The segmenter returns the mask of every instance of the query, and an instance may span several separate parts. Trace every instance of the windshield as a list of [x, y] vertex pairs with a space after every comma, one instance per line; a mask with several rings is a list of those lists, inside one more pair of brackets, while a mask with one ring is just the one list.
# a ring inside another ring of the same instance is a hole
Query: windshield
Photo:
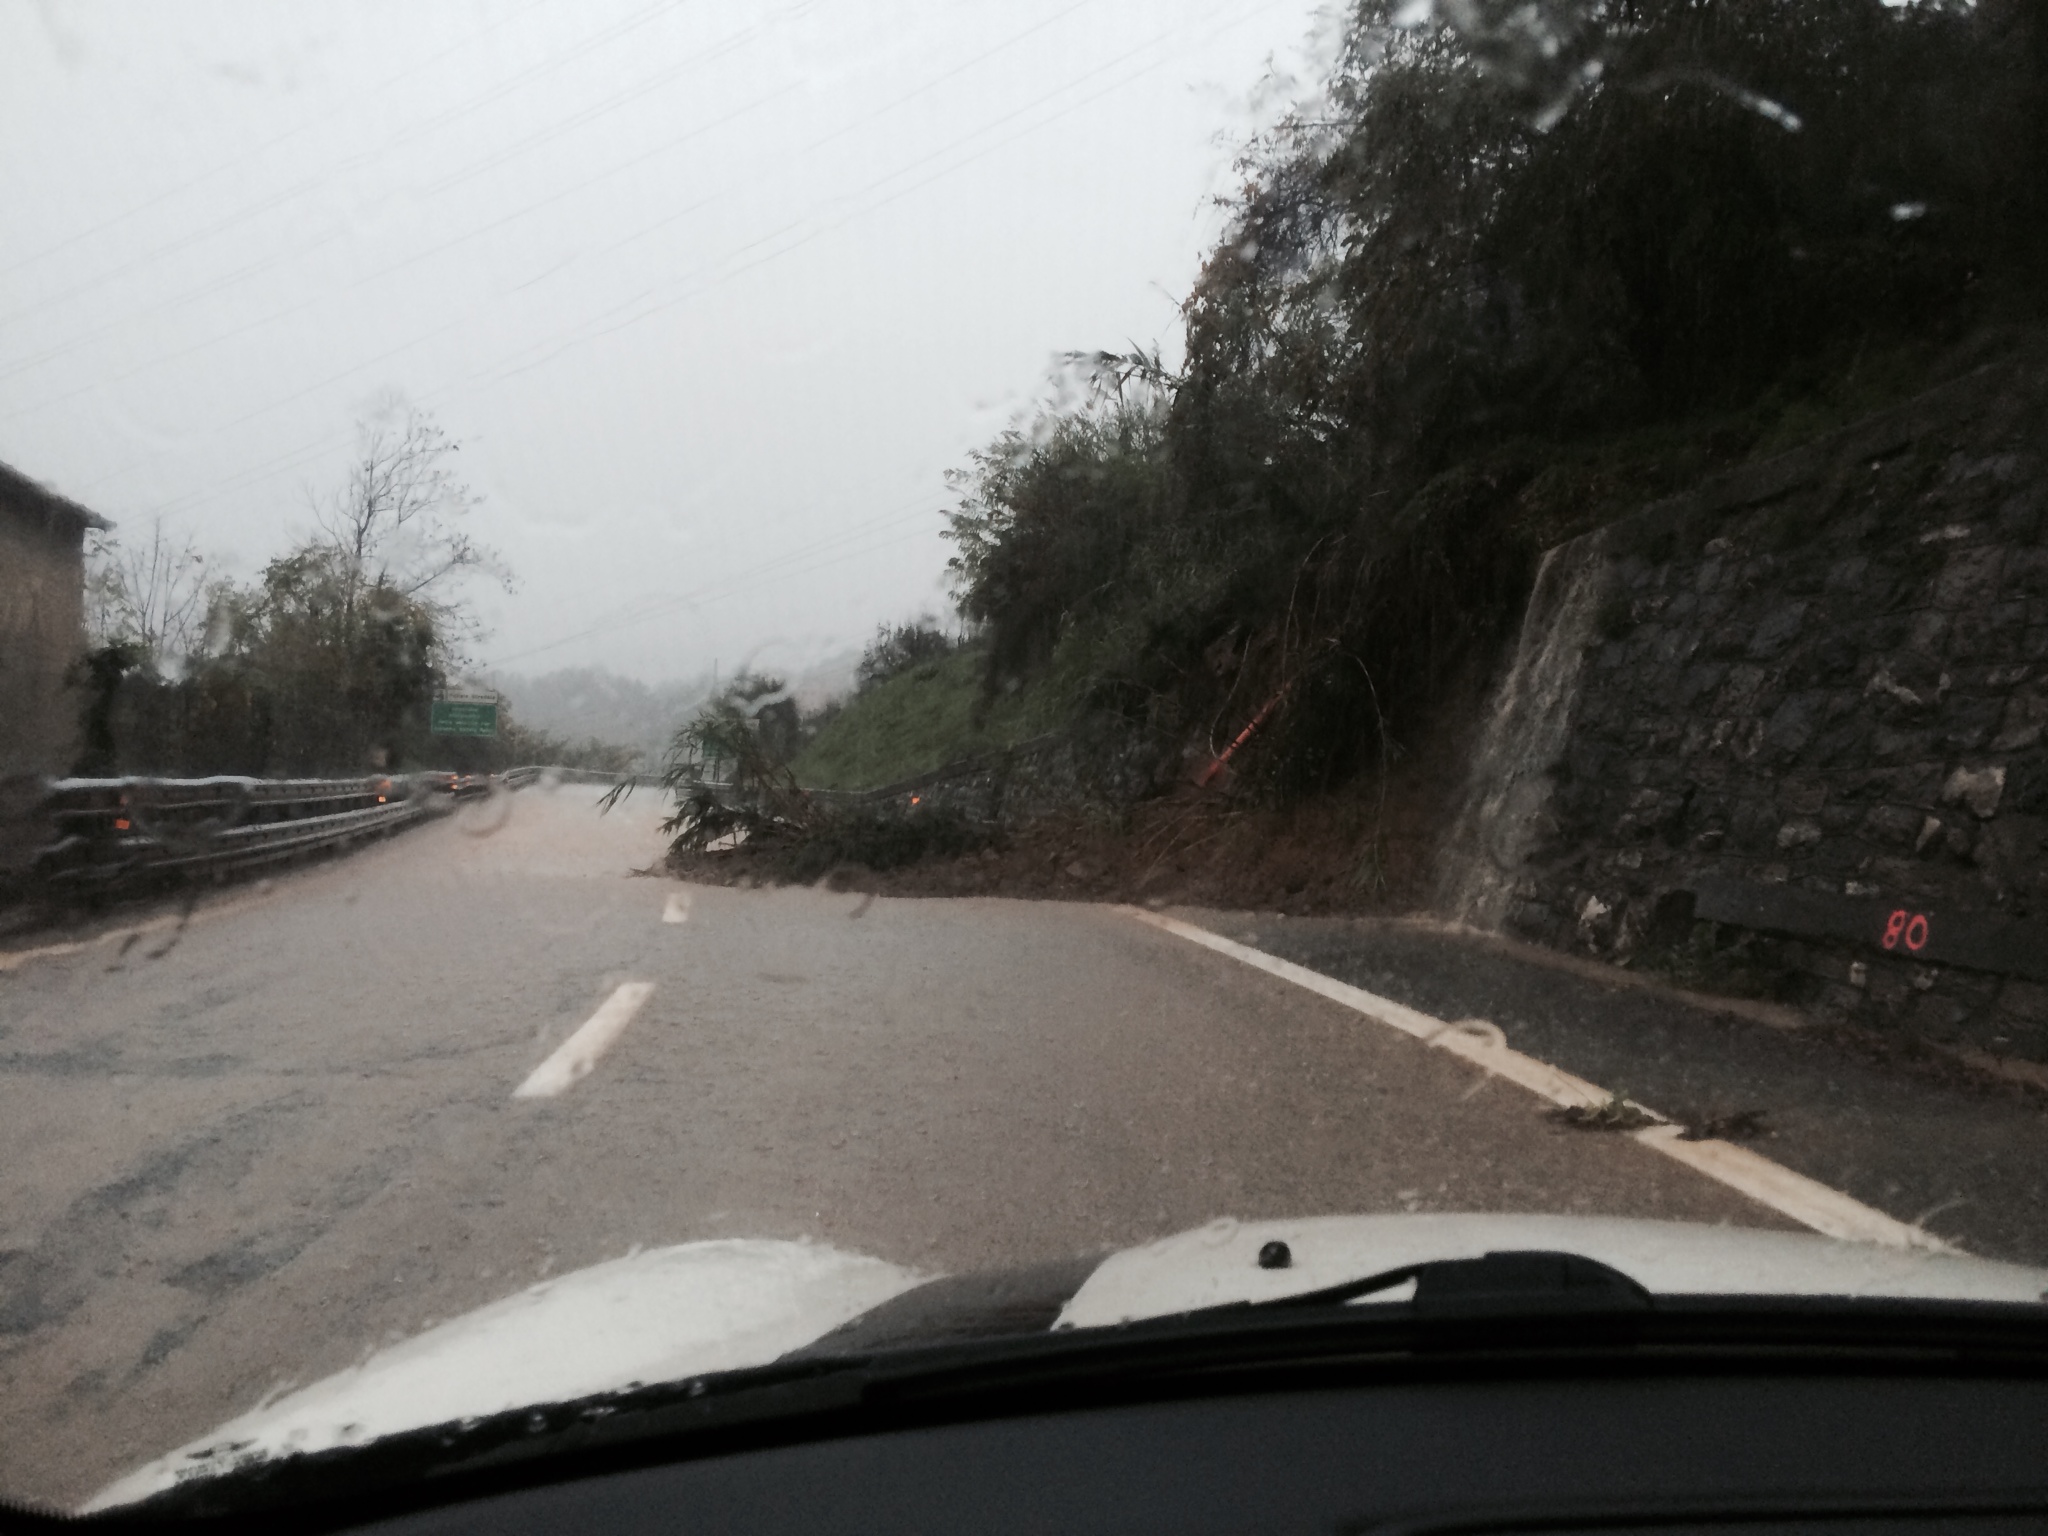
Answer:
[[2048, 331], [2048, 21], [2021, 0], [1357, 0], [1353, 3], [373, 3], [317, 8], [202, 1], [0, 10], [0, 1447], [0, 1500], [69, 1509], [261, 1456], [859, 1346], [960, 1337], [959, 1276], [1024, 1274], [971, 1328], [1045, 1332], [1298, 1294], [1506, 1248], [1582, 1254], [1648, 1290], [2038, 1299], [2048, 1288]]

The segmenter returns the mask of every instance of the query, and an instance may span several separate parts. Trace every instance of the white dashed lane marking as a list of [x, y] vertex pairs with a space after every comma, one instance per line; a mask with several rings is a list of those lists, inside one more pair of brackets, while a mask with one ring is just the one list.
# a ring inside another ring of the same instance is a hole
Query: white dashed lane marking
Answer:
[[598, 1060], [626, 1028], [654, 990], [652, 982], [629, 982], [620, 984], [592, 1016], [569, 1037], [513, 1092], [516, 1099], [556, 1096], [590, 1073]]
[[[1138, 908], [1121, 909], [1141, 921], [1313, 991], [1521, 1087], [1559, 1106], [1594, 1108], [1612, 1101], [1607, 1091], [1510, 1047], [1498, 1027], [1482, 1020], [1448, 1022], [1199, 927]], [[1659, 1122], [1627, 1134], [1640, 1144], [1736, 1190], [1763, 1205], [1830, 1237], [1907, 1249], [1955, 1252], [1954, 1246], [1918, 1227], [1898, 1220], [1843, 1193], [1739, 1146], [1715, 1139], [1684, 1140], [1684, 1128], [1642, 1105], [1634, 1106]]]
[[679, 892], [668, 895], [662, 914], [662, 922], [669, 924], [681, 924], [688, 921], [690, 910], [690, 897], [688, 892]]

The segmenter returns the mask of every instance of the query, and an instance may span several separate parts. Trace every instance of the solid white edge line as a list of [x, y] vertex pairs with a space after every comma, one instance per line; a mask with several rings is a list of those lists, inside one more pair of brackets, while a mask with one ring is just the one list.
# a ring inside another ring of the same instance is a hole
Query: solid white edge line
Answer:
[[[1558, 1106], [1590, 1108], [1613, 1101], [1611, 1095], [1596, 1086], [1508, 1046], [1499, 1028], [1481, 1021], [1447, 1022], [1189, 923], [1137, 907], [1122, 906], [1118, 910], [1145, 923], [1307, 989], [1524, 1088]], [[1955, 1245], [1746, 1149], [1718, 1139], [1683, 1140], [1684, 1128], [1645, 1108], [1661, 1122], [1631, 1133], [1636, 1142], [1826, 1236], [1895, 1248], [1959, 1253]]]
[[629, 982], [620, 984], [597, 1010], [515, 1089], [513, 1098], [551, 1097], [558, 1095], [590, 1072], [604, 1052], [613, 1044], [655, 989], [651, 982]]
[[1666, 1123], [1632, 1132], [1637, 1141], [1833, 1238], [1890, 1247], [1952, 1253], [1961, 1251], [1957, 1246], [1908, 1223], [1901, 1222], [1841, 1192], [1738, 1145], [1717, 1139], [1684, 1140], [1683, 1127]]

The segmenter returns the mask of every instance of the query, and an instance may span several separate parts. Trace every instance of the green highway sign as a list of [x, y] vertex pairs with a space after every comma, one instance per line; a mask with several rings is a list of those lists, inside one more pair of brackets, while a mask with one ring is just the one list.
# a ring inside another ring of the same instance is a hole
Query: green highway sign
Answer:
[[436, 699], [430, 703], [430, 734], [484, 737], [494, 737], [497, 733], [497, 702], [489, 700], [461, 699]]

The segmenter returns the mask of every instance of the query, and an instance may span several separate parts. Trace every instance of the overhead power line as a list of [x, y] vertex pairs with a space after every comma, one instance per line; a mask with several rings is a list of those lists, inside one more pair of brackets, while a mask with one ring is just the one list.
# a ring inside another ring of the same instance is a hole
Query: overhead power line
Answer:
[[[1189, 35], [1185, 24], [1160, 34], [932, 152], [871, 182], [848, 198], [859, 201], [927, 165], [953, 157], [928, 176], [856, 206], [827, 223], [799, 219], [737, 247], [685, 276], [707, 275], [705, 282], [663, 298], [650, 289], [590, 317], [565, 335], [536, 342], [445, 387], [420, 396], [422, 405], [445, 399], [459, 389], [502, 381], [553, 361], [566, 351], [639, 323], [784, 256], [1050, 125], [1260, 13], [1262, 6], [1237, 10], [1217, 27], [1057, 111], [962, 157], [956, 150], [1111, 71], [1164, 42]], [[351, 434], [333, 433], [162, 505], [160, 510], [175, 511], [328, 456], [351, 443]], [[463, 325], [468, 317], [460, 316], [214, 428], [216, 434], [243, 425], [356, 375]], [[801, 235], [733, 268], [732, 259], [793, 234]], [[91, 482], [86, 491], [129, 473], [146, 461], [138, 461]], [[1200, 19], [1208, 20], [1225, 8], [1218, 6]], [[618, 243], [629, 243], [652, 225]]]
[[[1255, 5], [1183, 49], [1117, 79], [1066, 108], [938, 169], [928, 176], [821, 224], [809, 219], [796, 219], [696, 270], [710, 271], [737, 256], [803, 230], [802, 236], [682, 292], [661, 299], [597, 329], [585, 329], [534, 360], [483, 374], [471, 374], [463, 383], [496, 381], [545, 365], [570, 350], [642, 322], [780, 258], [946, 177], [1056, 122], [1167, 63], [1179, 52], [1190, 51], [1263, 9]], [[1145, 50], [1148, 43], [967, 135], [945, 150], [937, 151], [869, 184], [851, 197], [860, 198], [945, 155], [960, 144], [1017, 118]], [[608, 313], [614, 316], [642, 302], [638, 298], [613, 307]], [[603, 316], [584, 325], [598, 325]]]
[[[95, 225], [62, 238], [20, 258], [0, 271], [4, 277], [101, 235], [129, 219], [169, 202], [220, 176], [256, 161], [273, 149], [328, 121], [325, 113], [307, 119], [300, 124], [190, 178], [166, 188]], [[457, 43], [372, 86], [366, 94], [372, 97], [379, 96], [403, 81], [480, 42], [485, 37], [552, 1], [532, 0], [525, 7], [490, 22]]]
[[[98, 378], [64, 394], [45, 396], [0, 420], [13, 420], [61, 405], [251, 333], [382, 280], [590, 190], [595, 185], [671, 152], [799, 90], [801, 81], [791, 81], [740, 106], [585, 177], [573, 185], [525, 203], [501, 215], [351, 281], [340, 288], [318, 293], [137, 365], [111, 378]], [[350, 232], [343, 225], [309, 241], [271, 254], [178, 294], [111, 320], [0, 370], [0, 382], [26, 373], [105, 336], [130, 330], [145, 320], [247, 282], [252, 277], [335, 242]], [[802, 2], [672, 66], [601, 103], [424, 189], [433, 196], [608, 112], [627, 99], [649, 93], [699, 65], [724, 56], [771, 25], [815, 8], [820, 0]], [[807, 154], [990, 58], [1088, 4], [1080, 2], [1021, 32], [806, 147]], [[611, 254], [724, 196], [722, 191], [697, 200], [594, 253], [595, 257]], [[555, 270], [583, 259], [572, 256]]]
[[368, 164], [424, 136], [461, 119], [658, 17], [678, 8], [688, 0], [660, 0], [580, 44], [558, 52], [490, 90], [396, 134], [379, 145], [359, 153], [185, 235], [139, 252], [114, 268], [103, 270], [53, 295], [46, 295], [17, 313], [0, 318], [0, 331], [52, 306], [87, 293], [133, 271], [160, 264], [164, 258], [226, 232], [315, 189], [339, 175]]
[[855, 533], [935, 516], [942, 510], [926, 505], [908, 514], [898, 513], [871, 520], [835, 536], [687, 592], [642, 601], [628, 611], [554, 640], [497, 658], [496, 665], [504, 665], [627, 628], [686, 609], [751, 590], [772, 580], [783, 580], [841, 564], [846, 560], [928, 536], [926, 530], [901, 531], [881, 540], [847, 544]]

